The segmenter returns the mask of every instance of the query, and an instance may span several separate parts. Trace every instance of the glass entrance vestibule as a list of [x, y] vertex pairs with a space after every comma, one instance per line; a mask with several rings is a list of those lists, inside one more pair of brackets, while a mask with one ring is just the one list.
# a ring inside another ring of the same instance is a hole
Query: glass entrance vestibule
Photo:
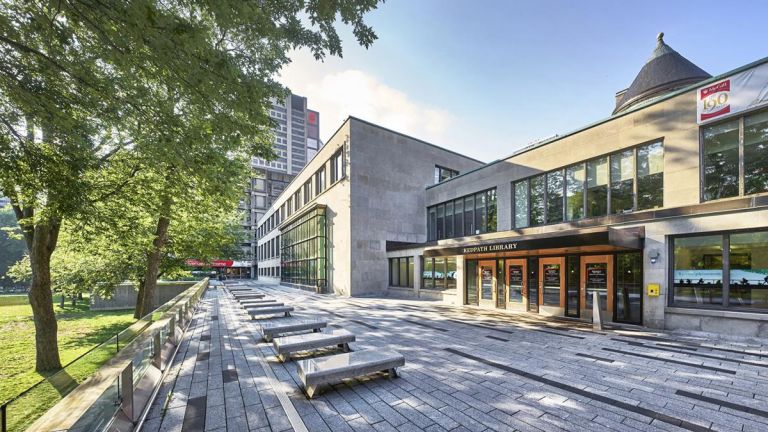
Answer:
[[484, 307], [524, 311], [552, 316], [563, 316], [591, 320], [593, 307], [593, 292], [597, 292], [604, 318], [611, 321], [642, 325], [642, 296], [643, 284], [642, 253], [638, 251], [591, 254], [579, 254], [552, 256], [540, 255], [520, 257], [516, 256], [483, 257], [465, 256], [465, 279], [464, 294], [465, 304]]

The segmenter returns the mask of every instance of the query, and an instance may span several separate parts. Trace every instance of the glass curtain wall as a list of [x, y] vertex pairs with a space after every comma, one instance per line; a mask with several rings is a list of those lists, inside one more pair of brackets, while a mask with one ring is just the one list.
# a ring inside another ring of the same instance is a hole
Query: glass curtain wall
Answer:
[[319, 207], [309, 211], [284, 228], [282, 235], [281, 264], [281, 281], [286, 283], [316, 287], [322, 290], [327, 286], [326, 265], [327, 253], [326, 214], [325, 207]]
[[497, 228], [497, 197], [495, 188], [429, 207], [427, 211], [428, 219], [428, 240], [432, 241], [450, 238], [474, 235], [489, 232], [495, 232]]
[[455, 257], [422, 257], [422, 267], [423, 271], [422, 280], [422, 289], [428, 289], [444, 290], [456, 288], [456, 272], [457, 266]]

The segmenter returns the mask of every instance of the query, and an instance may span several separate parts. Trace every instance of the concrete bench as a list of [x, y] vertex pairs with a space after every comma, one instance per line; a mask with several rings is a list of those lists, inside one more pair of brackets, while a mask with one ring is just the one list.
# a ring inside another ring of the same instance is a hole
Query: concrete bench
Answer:
[[282, 320], [271, 322], [265, 322], [260, 325], [260, 331], [265, 341], [269, 342], [276, 337], [290, 333], [302, 331], [311, 330], [314, 332], [318, 332], [327, 326], [327, 321], [323, 320], [311, 319], [307, 320], [301, 319], [297, 319], [293, 320]]
[[277, 354], [279, 359], [283, 362], [289, 361], [292, 353], [317, 349], [334, 346], [341, 348], [344, 352], [348, 352], [349, 348], [348, 343], [355, 341], [355, 335], [346, 330], [341, 329], [329, 332], [318, 332], [280, 337], [273, 339], [273, 346]]
[[404, 356], [394, 351], [374, 349], [366, 350], [297, 361], [297, 370], [304, 387], [304, 391], [310, 399], [316, 395], [318, 388], [322, 385], [335, 383], [347, 378], [352, 378], [376, 372], [387, 372], [390, 378], [397, 377], [396, 368], [405, 365]]
[[272, 304], [276, 303], [276, 300], [272, 299], [247, 299], [245, 300], [241, 300], [239, 301], [240, 305], [244, 308], [251, 305], [264, 304]]
[[251, 309], [266, 308], [271, 307], [284, 306], [284, 303], [280, 302], [278, 302], [272, 301], [274, 302], [260, 303], [249, 303], [245, 305], [242, 305], [244, 309]]
[[245, 310], [250, 316], [252, 320], [257, 316], [266, 315], [270, 315], [283, 314], [287, 317], [291, 316], [290, 313], [295, 309], [291, 306], [276, 306], [272, 307], [258, 308], [250, 309]]
[[265, 297], [265, 295], [263, 294], [259, 294], [255, 293], [253, 294], [247, 294], [233, 295], [233, 297], [237, 300], [257, 299], [261, 299]]

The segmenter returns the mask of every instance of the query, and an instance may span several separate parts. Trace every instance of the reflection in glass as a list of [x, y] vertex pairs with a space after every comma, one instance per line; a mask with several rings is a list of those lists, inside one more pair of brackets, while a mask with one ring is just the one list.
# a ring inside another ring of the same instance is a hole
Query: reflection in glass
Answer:
[[768, 232], [753, 232], [747, 233], [731, 234], [730, 239], [730, 252], [729, 256], [730, 270], [729, 307], [738, 307], [768, 309]]
[[436, 226], [436, 239], [441, 239], [445, 238], [444, 233], [444, 217], [445, 205], [437, 205]]
[[768, 191], [768, 111], [746, 117], [744, 123], [744, 180], [745, 194], [751, 194]]
[[464, 203], [464, 236], [469, 236], [475, 234], [474, 216], [474, 196], [470, 196], [465, 198]]
[[523, 265], [509, 265], [507, 279], [509, 287], [509, 297], [508, 301], [511, 303], [521, 303], [523, 299], [522, 293], [525, 273]]
[[434, 259], [434, 288], [442, 290], [445, 289], [445, 257], [439, 257]]
[[453, 202], [447, 202], [445, 205], [445, 217], [444, 222], [445, 228], [445, 238], [453, 238], [454, 236], [453, 221], [454, 223], [453, 216]]
[[487, 224], [486, 199], [486, 194], [483, 192], [475, 195], [475, 234], [481, 234], [486, 232]]
[[460, 237], [464, 235], [463, 226], [463, 210], [464, 208], [463, 203], [464, 203], [463, 199], [459, 199], [454, 201], [454, 233], [456, 237]]
[[434, 281], [434, 265], [433, 258], [423, 258], [423, 267], [422, 288], [427, 289], [434, 289], [435, 286]]
[[523, 228], [528, 226], [529, 197], [528, 194], [528, 179], [515, 183], [514, 188], [514, 195], [515, 199], [514, 208], [514, 212], [515, 228]]
[[570, 255], [566, 257], [566, 269], [567, 273], [566, 284], [566, 315], [572, 317], [579, 317], [580, 315], [579, 307], [580, 291], [580, 256]]
[[738, 119], [721, 124], [707, 127], [703, 129], [703, 197], [704, 201], [736, 196], [739, 192], [739, 126]]
[[608, 182], [608, 157], [602, 157], [587, 162], [587, 217], [603, 216], [607, 214]]
[[530, 198], [529, 221], [531, 226], [541, 225], [545, 222], [544, 218], [545, 206], [545, 175], [540, 175], [530, 179]]
[[494, 276], [494, 266], [480, 266], [480, 289], [481, 299], [486, 300], [493, 300]]
[[478, 273], [477, 268], [478, 262], [475, 260], [465, 260], [466, 288], [466, 304], [471, 304], [478, 305]]
[[497, 190], [493, 189], [486, 192], [487, 198], [487, 225], [486, 232], [496, 232], [497, 228], [497, 206], [496, 191]]
[[456, 288], [456, 274], [457, 266], [455, 257], [447, 257], [446, 260], [446, 268], [445, 266], [446, 271], [445, 275], [446, 279], [446, 289], [452, 289]]
[[585, 170], [585, 166], [583, 163], [566, 168], [566, 219], [569, 221], [580, 219], [584, 217], [584, 192]]
[[722, 305], [723, 301], [722, 297], [723, 277], [722, 243], [723, 238], [719, 235], [688, 237], [674, 239], [674, 270], [673, 274], [674, 302], [680, 304], [717, 305]]
[[663, 142], [658, 142], [637, 148], [637, 187], [638, 191], [637, 206], [639, 210], [643, 210], [663, 207], [663, 171], [664, 167]]
[[562, 222], [563, 218], [563, 199], [564, 181], [563, 170], [550, 172], [546, 175], [547, 181], [547, 223], [555, 223]]
[[616, 317], [617, 321], [636, 324], [642, 324], [641, 311], [642, 313], [641, 305], [643, 285], [642, 268], [642, 253], [624, 253], [616, 255], [616, 286], [615, 295]]
[[634, 208], [634, 164], [634, 150], [630, 150], [610, 155], [611, 200], [611, 214], [619, 214], [631, 212]]
[[407, 258], [403, 257], [404, 258], [399, 258], [399, 286], [408, 286], [408, 267]]

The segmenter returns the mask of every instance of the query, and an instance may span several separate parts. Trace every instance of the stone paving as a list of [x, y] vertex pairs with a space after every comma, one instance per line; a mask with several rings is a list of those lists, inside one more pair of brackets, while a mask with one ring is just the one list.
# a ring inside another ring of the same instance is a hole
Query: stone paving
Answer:
[[768, 346], [759, 342], [631, 330], [592, 331], [586, 324], [526, 315], [449, 306], [432, 302], [362, 298], [349, 299], [248, 282], [265, 293], [296, 308], [294, 316], [327, 319], [332, 327], [348, 329], [358, 336], [351, 349], [387, 347], [406, 355], [406, 363], [395, 380], [376, 375], [331, 386], [311, 401], [302, 394], [294, 362], [279, 363], [270, 344], [262, 342], [256, 326], [234, 300], [221, 289], [210, 289], [204, 298], [147, 418], [143, 431], [399, 431], [632, 431], [687, 430], [768, 431]]

